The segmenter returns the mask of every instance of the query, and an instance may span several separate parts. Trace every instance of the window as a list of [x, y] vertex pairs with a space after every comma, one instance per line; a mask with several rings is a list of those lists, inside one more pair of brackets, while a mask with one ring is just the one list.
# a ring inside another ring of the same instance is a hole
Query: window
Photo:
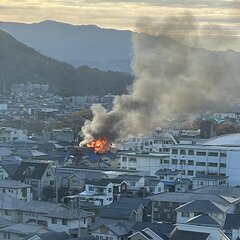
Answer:
[[5, 210], [4, 212], [5, 216], [10, 216], [11, 215], [9, 210]]
[[169, 180], [174, 180], [174, 177], [169, 177]]
[[127, 162], [127, 157], [122, 157], [122, 161], [125, 162]]
[[130, 181], [130, 186], [136, 186], [136, 182], [134, 181]]
[[136, 163], [137, 161], [137, 159], [135, 158], [130, 157], [129, 160], [130, 163]]
[[189, 217], [189, 212], [182, 212], [182, 217]]
[[57, 218], [52, 218], [52, 224], [57, 224]]
[[187, 172], [188, 176], [193, 176], [194, 175], [194, 171], [192, 170], [188, 170]]
[[181, 156], [182, 155], [186, 155], [186, 150], [182, 149], [180, 151]]
[[210, 152], [209, 151], [208, 156], [218, 157], [218, 152]]
[[225, 168], [226, 168], [226, 164], [224, 163], [220, 163], [220, 167]]
[[178, 164], [178, 160], [176, 159], [172, 159], [172, 163], [173, 165], [177, 165]]
[[194, 155], [194, 150], [188, 150], [188, 155]]
[[188, 160], [188, 165], [194, 165], [194, 160]]
[[198, 151], [197, 150], [196, 155], [201, 156], [206, 156], [206, 152]]
[[62, 219], [62, 225], [67, 225], [68, 222], [67, 219]]
[[218, 167], [218, 163], [213, 163], [209, 162], [208, 165], [210, 167]]
[[222, 153], [221, 151], [220, 156], [221, 157], [227, 157], [227, 154], [226, 153]]
[[172, 149], [172, 154], [178, 154], [178, 149]]
[[94, 187], [90, 186], [88, 188], [89, 191], [94, 191]]
[[206, 166], [206, 162], [196, 162], [196, 166]]
[[164, 164], [169, 164], [169, 160], [164, 160]]
[[108, 193], [111, 193], [112, 192], [112, 188], [108, 188]]
[[181, 165], [185, 165], [186, 164], [186, 160], [183, 160], [181, 159], [179, 164]]
[[4, 239], [10, 239], [10, 232], [4, 232]]
[[163, 152], [169, 152], [171, 150], [168, 148], [163, 148]]

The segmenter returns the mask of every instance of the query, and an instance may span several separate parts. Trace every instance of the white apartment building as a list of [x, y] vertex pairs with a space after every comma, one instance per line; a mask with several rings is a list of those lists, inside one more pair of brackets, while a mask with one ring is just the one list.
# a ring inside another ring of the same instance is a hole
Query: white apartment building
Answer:
[[148, 152], [144, 153], [134, 152], [122, 152], [120, 155], [119, 166], [120, 164], [120, 169], [125, 170], [134, 170], [146, 172], [149, 175], [154, 175], [157, 170], [162, 169], [170, 169], [169, 154], [165, 153]]
[[[191, 178], [200, 175], [207, 175], [228, 176], [228, 182], [229, 186], [235, 186], [240, 184], [240, 134], [231, 134], [213, 138], [201, 144], [192, 145], [188, 144], [183, 145], [183, 144], [172, 145], [170, 153], [170, 170], [181, 170], [182, 174], [184, 178]], [[223, 180], [223, 186], [225, 183]]]
[[[181, 171], [181, 177], [184, 178], [191, 179], [194, 177], [202, 175], [209, 176], [228, 176], [220, 181], [218, 181], [218, 185], [226, 185], [233, 186], [240, 185], [240, 134], [236, 133], [237, 134], [232, 134], [220, 136], [210, 139], [202, 143], [192, 144], [187, 143], [185, 144], [171, 144], [169, 147], [171, 153], [143, 152], [129, 152], [127, 151], [120, 153], [119, 164], [120, 169], [125, 170], [133, 170], [146, 172], [146, 174], [154, 175], [157, 170], [169, 170], [173, 171], [177, 170]], [[203, 186], [207, 185], [204, 181]], [[201, 181], [197, 184], [201, 185]]]
[[131, 138], [124, 142], [122, 148], [124, 150], [134, 151], [139, 152], [152, 152], [165, 153], [169, 153], [171, 144], [177, 144], [176, 140], [172, 134], [168, 132], [161, 132], [160, 130], [156, 130], [156, 132], [154, 135], [150, 136], [137, 137]]

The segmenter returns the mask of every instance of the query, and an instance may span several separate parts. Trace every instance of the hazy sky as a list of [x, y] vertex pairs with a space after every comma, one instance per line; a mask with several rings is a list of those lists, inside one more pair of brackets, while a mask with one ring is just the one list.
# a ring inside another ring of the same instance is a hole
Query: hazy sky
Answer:
[[[171, 18], [171, 28], [174, 29], [174, 34], [182, 35], [182, 32], [179, 33], [178, 26], [175, 22], [176, 19], [180, 19], [187, 15], [192, 17], [193, 21], [186, 23], [186, 29], [181, 29], [186, 33], [189, 27], [192, 28], [190, 34], [200, 39], [198, 46], [216, 50], [233, 49], [240, 50], [240, 0], [150, 0], [148, 1], [140, 0], [56, 0], [0, 0], [0, 21], [22, 22], [29, 23], [37, 22], [45, 20], [54, 20], [78, 25], [85, 24], [95, 24], [104, 28], [127, 29], [135, 31], [140, 29], [136, 27], [136, 23], [141, 19], [152, 18], [156, 26], [160, 26]], [[215, 47], [216, 39], [219, 44]], [[139, 21], [142, 23], [145, 21]]]
[[184, 15], [186, 11], [194, 15], [198, 20], [200, 25], [213, 24], [211, 25], [217, 24], [232, 29], [236, 31], [240, 30], [240, 0], [231, 1], [229, 0], [151, 0], [147, 1], [139, 0], [130, 0], [126, 1], [116, 0], [48, 0], [0, 0], [0, 21], [10, 21], [25, 22], [29, 23], [33, 22], [37, 22], [48, 19], [66, 22], [74, 24], [96, 24], [103, 27], [122, 29], [134, 29], [136, 21], [139, 17], [154, 17], [160, 21], [163, 17], [170, 16], [179, 16]]

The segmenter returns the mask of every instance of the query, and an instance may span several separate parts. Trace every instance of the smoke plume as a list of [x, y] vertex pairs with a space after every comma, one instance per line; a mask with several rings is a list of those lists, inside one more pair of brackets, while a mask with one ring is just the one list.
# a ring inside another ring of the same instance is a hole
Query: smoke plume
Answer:
[[[192, 16], [188, 15], [182, 18], [167, 18], [163, 22], [159, 23], [151, 19], [144, 18], [138, 21], [137, 26], [138, 33], [134, 34], [132, 38], [134, 55], [132, 63], [132, 67], [135, 75], [135, 80], [128, 95], [124, 95], [116, 97], [112, 110], [108, 112], [100, 105], [92, 105], [92, 111], [94, 116], [92, 121], [87, 121], [82, 129], [85, 136], [85, 143], [95, 138], [107, 137], [112, 141], [124, 138], [141, 133], [149, 133], [155, 127], [162, 124], [156, 121], [155, 116], [166, 116], [177, 113], [194, 113], [223, 110], [227, 107], [229, 102], [238, 100], [240, 96], [240, 83], [239, 79], [240, 73], [240, 54], [231, 50], [223, 51], [211, 51], [193, 46], [199, 46], [199, 28], [195, 20]], [[217, 47], [218, 42], [214, 43]], [[221, 31], [220, 27], [217, 31]]]

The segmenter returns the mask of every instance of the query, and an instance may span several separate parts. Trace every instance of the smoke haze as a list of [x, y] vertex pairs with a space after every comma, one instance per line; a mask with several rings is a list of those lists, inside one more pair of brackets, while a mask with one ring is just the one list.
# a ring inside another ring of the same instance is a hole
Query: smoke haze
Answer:
[[[140, 19], [137, 24], [138, 34], [133, 34], [134, 55], [132, 65], [135, 77], [134, 83], [128, 95], [124, 95], [120, 96], [115, 99], [112, 111], [108, 112], [100, 105], [92, 105], [93, 116], [93, 120], [86, 122], [82, 130], [85, 135], [85, 143], [95, 138], [107, 137], [112, 141], [135, 135], [141, 133], [148, 133], [161, 123], [156, 123], [154, 116], [166, 116], [170, 114], [181, 113], [196, 113], [205, 112], [209, 110], [215, 111], [227, 109], [229, 102], [237, 100], [240, 96], [239, 88], [240, 84], [239, 78], [240, 74], [240, 54], [231, 50], [223, 51], [209, 51], [204, 49], [198, 48], [203, 40], [199, 38], [200, 31], [195, 20], [190, 14], [182, 18], [168, 18], [160, 23], [148, 18]], [[215, 29], [220, 35], [225, 33], [220, 27]], [[222, 42], [215, 42], [215, 46], [222, 45]]]

